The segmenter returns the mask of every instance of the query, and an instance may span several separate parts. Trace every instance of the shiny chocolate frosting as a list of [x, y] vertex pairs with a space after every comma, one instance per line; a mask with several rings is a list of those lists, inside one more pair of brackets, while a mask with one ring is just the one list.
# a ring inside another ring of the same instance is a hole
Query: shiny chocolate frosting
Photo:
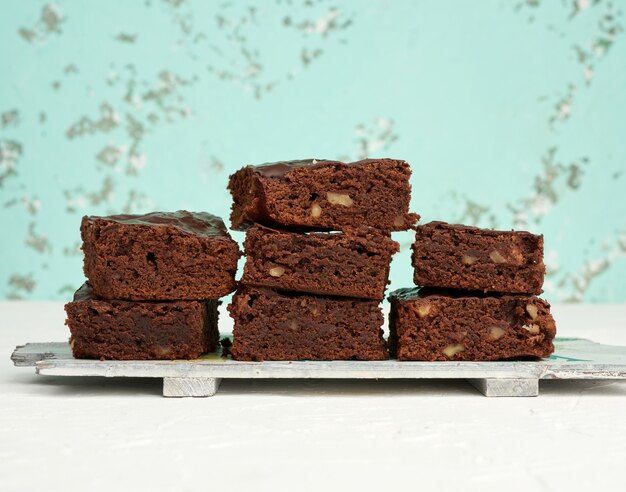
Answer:
[[104, 216], [89, 216], [85, 218], [91, 223], [98, 221], [105, 221], [128, 225], [137, 225], [155, 227], [164, 226], [173, 227], [187, 234], [198, 235], [208, 237], [228, 237], [227, 230], [221, 218], [205, 212], [190, 212], [181, 210], [174, 212], [154, 212], [142, 215], [127, 214]]

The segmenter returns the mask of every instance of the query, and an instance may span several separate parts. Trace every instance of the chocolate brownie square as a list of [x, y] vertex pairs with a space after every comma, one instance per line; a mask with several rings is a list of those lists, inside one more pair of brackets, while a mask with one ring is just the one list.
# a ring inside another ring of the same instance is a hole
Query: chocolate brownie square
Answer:
[[412, 262], [414, 269], [414, 281], [417, 285], [448, 288], [456, 288], [489, 292], [541, 294], [545, 268], [543, 261], [543, 236], [523, 231], [499, 231], [460, 225], [453, 225], [442, 222], [431, 222], [416, 227], [416, 237], [413, 246]]
[[350, 232], [312, 232], [308, 233], [279, 231], [255, 224], [247, 230], [245, 243], [246, 262], [241, 282], [243, 284], [268, 287], [280, 290], [317, 294], [383, 300], [388, 280], [391, 256], [399, 250], [399, 245], [387, 235], [366, 227]]
[[228, 308], [234, 321], [232, 355], [234, 359], [246, 361], [281, 360], [381, 360], [389, 358], [382, 332], [383, 316], [377, 301], [345, 298], [317, 297], [308, 295], [287, 294], [263, 288], [240, 286]]
[[399, 360], [443, 361], [447, 360], [466, 361], [490, 361], [504, 359], [533, 357], [538, 358], [548, 357], [554, 350], [553, 342], [556, 332], [555, 322], [550, 313], [550, 306], [546, 301], [531, 295], [489, 295], [469, 296], [459, 291], [411, 288], [394, 291], [389, 297], [391, 305], [389, 346], [391, 354]]
[[419, 216], [408, 211], [411, 189], [409, 182], [411, 171], [407, 161], [386, 159], [367, 159], [350, 163], [313, 159], [272, 163], [255, 166], [246, 166], [230, 176], [229, 188], [234, 200], [231, 216], [232, 229], [244, 229], [253, 222], [274, 227], [337, 230], [363, 225], [387, 231], [406, 230], [415, 224]]
[[194, 300], [219, 298], [233, 291], [236, 287], [235, 276], [238, 260], [241, 255], [237, 244], [229, 235], [221, 219], [208, 213], [179, 211], [171, 213], [157, 212], [144, 215], [116, 215], [104, 217], [90, 216], [83, 217], [81, 228], [84, 254], [84, 272], [98, 297], [110, 299], [143, 300]]
[[219, 344], [218, 319], [218, 300], [195, 301], [141, 302], [101, 299], [95, 296], [89, 285], [85, 283], [75, 294], [73, 302], [65, 304], [67, 317], [66, 321], [71, 333], [71, 345], [74, 358], [93, 359], [132, 360], [149, 359], [194, 359], [204, 353], [214, 351]]

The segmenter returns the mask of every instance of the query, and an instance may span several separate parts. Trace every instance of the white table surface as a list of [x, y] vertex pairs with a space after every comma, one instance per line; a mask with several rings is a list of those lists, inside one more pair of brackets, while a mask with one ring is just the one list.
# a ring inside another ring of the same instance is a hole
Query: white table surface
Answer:
[[[14, 346], [28, 342], [61, 341], [68, 338], [61, 302], [0, 302], [0, 491], [49, 490], [209, 491], [214, 490], [374, 490], [406, 488], [412, 490], [584, 490], [623, 490], [626, 455], [626, 382], [542, 381], [538, 398], [485, 398], [464, 381], [386, 381], [224, 380], [216, 397], [175, 399], [161, 398], [161, 380], [47, 377], [34, 375], [34, 368], [14, 368], [9, 358]], [[626, 305], [554, 305], [559, 336], [581, 336], [606, 344], [626, 345]], [[228, 317], [222, 314], [222, 331], [231, 331]]]

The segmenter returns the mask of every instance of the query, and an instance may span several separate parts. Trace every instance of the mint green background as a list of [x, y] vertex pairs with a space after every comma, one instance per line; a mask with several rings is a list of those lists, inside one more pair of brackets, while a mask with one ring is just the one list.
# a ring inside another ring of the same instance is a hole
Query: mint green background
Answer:
[[[61, 0], [55, 4], [31, 1], [3, 3], [0, 19], [0, 215], [2, 238], [0, 297], [66, 300], [82, 281], [79, 227], [81, 215], [180, 209], [205, 210], [227, 217], [230, 201], [226, 188], [228, 174], [245, 164], [305, 157], [355, 159], [369, 155], [408, 159], [413, 169], [413, 207], [426, 221], [435, 219], [503, 228], [517, 227], [545, 233], [548, 274], [545, 297], [553, 301], [626, 301], [626, 42], [624, 38], [624, 2], [586, 1], [274, 1], [254, 2]], [[410, 233], [396, 235], [404, 248], [392, 265], [392, 288], [412, 284], [408, 249]]]

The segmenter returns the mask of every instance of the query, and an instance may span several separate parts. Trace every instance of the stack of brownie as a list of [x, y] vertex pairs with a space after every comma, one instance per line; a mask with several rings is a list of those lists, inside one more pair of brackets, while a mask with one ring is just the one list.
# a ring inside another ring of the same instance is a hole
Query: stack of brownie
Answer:
[[234, 321], [232, 356], [239, 360], [379, 360], [388, 358], [387, 347], [382, 335], [383, 316], [380, 307], [387, 284], [391, 257], [400, 247], [390, 236], [391, 231], [405, 230], [413, 226], [419, 217], [408, 212], [410, 197], [410, 167], [405, 161], [389, 159], [369, 159], [351, 163], [320, 160], [292, 161], [245, 167], [231, 176], [229, 186], [234, 200], [231, 217], [233, 229], [247, 230], [244, 246], [247, 259], [240, 283], [229, 309]]
[[482, 361], [530, 357], [547, 357], [554, 351], [553, 342], [556, 331], [549, 304], [536, 296], [541, 293], [545, 269], [543, 261], [543, 236], [522, 232], [489, 230], [440, 222], [432, 222], [417, 227], [412, 259], [414, 270], [414, 281], [420, 288], [400, 289], [390, 294], [391, 307], [389, 344], [391, 353], [400, 360], [463, 360]]
[[209, 214], [180, 211], [172, 213], [157, 212], [144, 215], [119, 215], [104, 217], [84, 217], [81, 226], [84, 255], [84, 271], [88, 280], [75, 294], [74, 301], [66, 304], [67, 323], [71, 332], [71, 345], [74, 357], [104, 359], [190, 359], [218, 348], [219, 334], [217, 323], [219, 298], [236, 289], [235, 275], [240, 252], [236, 242], [232, 240], [221, 219]]

